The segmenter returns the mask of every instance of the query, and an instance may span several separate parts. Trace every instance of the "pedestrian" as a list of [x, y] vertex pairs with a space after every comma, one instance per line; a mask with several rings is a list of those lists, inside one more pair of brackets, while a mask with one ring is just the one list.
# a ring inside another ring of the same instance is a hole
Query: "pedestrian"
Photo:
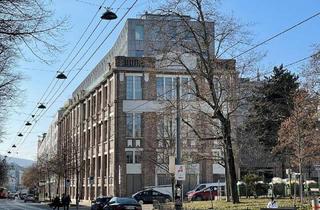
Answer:
[[60, 200], [59, 196], [56, 196], [53, 201], [52, 204], [53, 209], [57, 209], [56, 208], [59, 210], [60, 206]]
[[65, 197], [66, 197], [64, 193], [63, 192], [61, 199], [61, 203], [64, 209], [65, 209]]
[[63, 203], [64, 210], [69, 210], [69, 206], [71, 201], [70, 196], [68, 195], [63, 194], [62, 201], [62, 205]]
[[268, 202], [267, 207], [268, 208], [278, 208], [278, 205], [274, 198], [275, 197], [271, 197], [271, 200]]

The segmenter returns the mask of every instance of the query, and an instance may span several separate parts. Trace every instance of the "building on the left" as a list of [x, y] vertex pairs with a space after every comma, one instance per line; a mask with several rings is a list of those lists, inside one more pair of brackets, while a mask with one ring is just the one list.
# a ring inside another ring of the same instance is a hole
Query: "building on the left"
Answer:
[[60, 115], [59, 111], [54, 117], [47, 131], [47, 133], [43, 133], [42, 135], [38, 137], [37, 162], [39, 170], [39, 187], [38, 191], [40, 200], [50, 200], [56, 196], [59, 192], [59, 186], [60, 186], [59, 182], [62, 181], [61, 174], [62, 176], [61, 169], [61, 163], [58, 157], [58, 131], [57, 122]]

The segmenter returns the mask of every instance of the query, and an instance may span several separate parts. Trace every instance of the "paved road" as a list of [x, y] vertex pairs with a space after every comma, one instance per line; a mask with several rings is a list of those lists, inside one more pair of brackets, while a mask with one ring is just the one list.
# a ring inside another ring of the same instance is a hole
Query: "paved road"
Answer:
[[[25, 203], [21, 200], [12, 200], [0, 199], [0, 210], [52, 210], [47, 205], [39, 203]], [[88, 207], [81, 207], [78, 209], [83, 210], [90, 210], [90, 208]], [[77, 208], [73, 207], [68, 208], [71, 210], [75, 210]], [[62, 210], [64, 209], [60, 207], [60, 210]]]

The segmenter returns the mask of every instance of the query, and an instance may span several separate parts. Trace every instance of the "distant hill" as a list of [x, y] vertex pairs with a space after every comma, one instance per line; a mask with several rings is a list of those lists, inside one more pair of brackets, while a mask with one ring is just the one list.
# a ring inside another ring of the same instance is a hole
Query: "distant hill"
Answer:
[[[26, 168], [30, 166], [34, 163], [36, 162], [32, 160], [19, 158], [10, 157], [8, 158], [7, 159], [8, 163], [14, 163], [24, 168]], [[2, 156], [1, 156], [2, 158], [4, 157]]]

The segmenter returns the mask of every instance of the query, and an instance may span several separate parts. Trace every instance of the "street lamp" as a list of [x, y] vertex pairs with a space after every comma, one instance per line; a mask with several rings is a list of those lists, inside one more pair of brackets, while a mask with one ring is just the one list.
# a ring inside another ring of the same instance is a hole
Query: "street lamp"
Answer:
[[59, 72], [58, 70], [58, 75], [55, 77], [58, 79], [67, 79], [67, 77], [63, 72]]
[[28, 126], [32, 125], [28, 120], [25, 125]]
[[18, 137], [22, 137], [23, 135], [24, 134], [20, 133], [19, 132]]
[[16, 148], [16, 145], [14, 144], [13, 143], [12, 148]]
[[40, 109], [45, 109], [47, 107], [42, 103], [37, 107]]
[[107, 9], [107, 11], [103, 13], [103, 16], [102, 14], [101, 19], [106, 20], [113, 20], [117, 18], [117, 15], [113, 12], [111, 10]]

